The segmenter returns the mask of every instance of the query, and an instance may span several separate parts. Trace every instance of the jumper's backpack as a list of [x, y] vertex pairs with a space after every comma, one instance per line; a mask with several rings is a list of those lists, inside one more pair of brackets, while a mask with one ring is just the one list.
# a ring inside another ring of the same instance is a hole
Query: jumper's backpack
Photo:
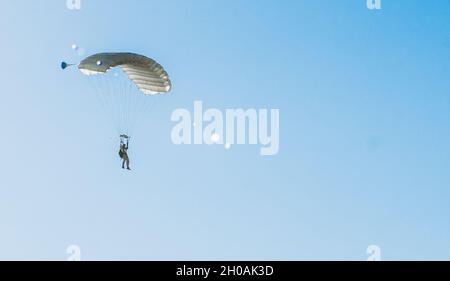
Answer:
[[121, 148], [118, 153], [121, 159], [122, 157], [123, 159], [124, 154]]

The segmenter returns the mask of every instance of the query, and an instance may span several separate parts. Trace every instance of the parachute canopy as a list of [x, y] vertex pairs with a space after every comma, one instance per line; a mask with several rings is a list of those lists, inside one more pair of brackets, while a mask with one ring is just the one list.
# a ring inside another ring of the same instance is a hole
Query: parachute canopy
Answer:
[[161, 93], [166, 93], [170, 91], [172, 86], [168, 75], [164, 68], [154, 60], [141, 55], [130, 53], [100, 53], [88, 57], [82, 61], [81, 61], [78, 67], [83, 74], [88, 75], [104, 74], [112, 68], [118, 67], [123, 70], [131, 81], [146, 95], [153, 95]]
[[[128, 53], [100, 53], [87, 57], [78, 64], [78, 68], [81, 73], [85, 74], [96, 95], [103, 106], [105, 112], [112, 121], [121, 139], [128, 139], [132, 134], [134, 126], [146, 111], [150, 110], [161, 95], [156, 94], [167, 93], [171, 90], [172, 85], [168, 75], [164, 68], [154, 60], [142, 55], [126, 52]], [[62, 61], [61, 68], [64, 69], [74, 65]]]

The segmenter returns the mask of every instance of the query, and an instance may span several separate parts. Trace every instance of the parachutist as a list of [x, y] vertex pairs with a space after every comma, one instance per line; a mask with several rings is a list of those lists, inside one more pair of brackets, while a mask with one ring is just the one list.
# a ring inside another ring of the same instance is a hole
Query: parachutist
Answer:
[[[66, 69], [71, 66], [77, 67], [80, 72], [85, 75], [92, 77], [88, 80], [93, 81], [97, 96], [103, 104], [105, 111], [111, 114], [115, 123], [116, 129], [120, 132], [128, 132], [138, 117], [138, 111], [143, 111], [146, 109], [145, 102], [153, 96], [170, 92], [172, 84], [168, 74], [160, 64], [152, 59], [142, 55], [131, 53], [99, 53], [87, 57], [77, 64], [61, 63], [61, 68]], [[119, 155], [122, 161], [122, 168], [130, 170], [129, 164], [130, 160], [127, 152], [130, 139], [128, 135], [124, 134], [120, 136], [120, 146]], [[119, 71], [125, 75], [118, 76]]]
[[125, 144], [121, 138], [121, 140], [119, 154], [120, 158], [123, 160], [122, 165], [122, 169], [125, 169], [125, 163], [126, 165], [128, 170], [131, 170], [129, 166], [130, 163], [129, 158], [127, 152], [127, 151], [129, 147], [129, 142], [127, 137], [127, 143]]

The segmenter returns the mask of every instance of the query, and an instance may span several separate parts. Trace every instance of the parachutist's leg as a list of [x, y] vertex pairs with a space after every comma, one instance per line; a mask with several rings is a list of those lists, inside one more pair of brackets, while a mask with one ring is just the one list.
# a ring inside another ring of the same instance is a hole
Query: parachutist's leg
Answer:
[[129, 159], [128, 158], [126, 162], [127, 168], [129, 171], [130, 169], [129, 165], [130, 163]]
[[126, 160], [124, 157], [122, 165], [122, 169], [125, 169], [125, 164]]

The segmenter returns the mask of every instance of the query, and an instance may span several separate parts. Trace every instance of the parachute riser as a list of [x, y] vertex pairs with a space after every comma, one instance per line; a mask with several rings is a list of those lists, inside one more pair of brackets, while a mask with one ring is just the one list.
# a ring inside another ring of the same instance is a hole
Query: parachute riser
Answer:
[[120, 139], [121, 143], [124, 143], [126, 140], [128, 143], [131, 137], [127, 136], [129, 135], [123, 134], [121, 136], [120, 134]]

